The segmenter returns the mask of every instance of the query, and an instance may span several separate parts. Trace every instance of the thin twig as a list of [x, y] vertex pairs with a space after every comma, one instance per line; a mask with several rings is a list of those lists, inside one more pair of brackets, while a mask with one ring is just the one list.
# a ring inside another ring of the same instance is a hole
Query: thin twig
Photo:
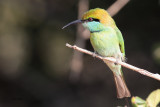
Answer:
[[[71, 82], [77, 82], [79, 79], [81, 72], [83, 68], [83, 53], [77, 52], [79, 51], [74, 51], [73, 53], [73, 57], [71, 61], [70, 70], [71, 70], [70, 74], [70, 78]], [[88, 32], [84, 32], [86, 31], [83, 27], [82, 25], [78, 24], [77, 27], [76, 37], [75, 44], [83, 48], [85, 48], [86, 42], [86, 38], [89, 38], [89, 30]], [[88, 10], [89, 6], [89, 0], [79, 0], [78, 5], [78, 19], [80, 19], [84, 12]]]
[[66, 42], [66, 46], [73, 49], [81, 52], [89, 55], [94, 56], [97, 58], [101, 59], [102, 60], [106, 60], [112, 62], [117, 63], [121, 65], [122, 65], [122, 66], [137, 72], [144, 75], [155, 79], [160, 81], [160, 76], [157, 72], [157, 74], [154, 74], [148, 71], [134, 66], [126, 63], [125, 62], [117, 61], [115, 58], [111, 57], [105, 57], [99, 56], [99, 55], [84, 49], [80, 48], [75, 45], [73, 46], [67, 43]]
[[114, 2], [107, 10], [107, 11], [112, 17], [118, 13], [130, 0], [118, 0]]

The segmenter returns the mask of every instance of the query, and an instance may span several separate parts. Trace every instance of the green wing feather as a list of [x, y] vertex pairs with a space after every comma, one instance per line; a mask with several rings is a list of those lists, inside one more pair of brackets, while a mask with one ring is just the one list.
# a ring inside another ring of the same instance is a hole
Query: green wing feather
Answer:
[[116, 30], [115, 28], [116, 32], [119, 42], [120, 49], [123, 55], [123, 58], [121, 59], [125, 60], [125, 53], [124, 40], [122, 34], [118, 28], [116, 26]]

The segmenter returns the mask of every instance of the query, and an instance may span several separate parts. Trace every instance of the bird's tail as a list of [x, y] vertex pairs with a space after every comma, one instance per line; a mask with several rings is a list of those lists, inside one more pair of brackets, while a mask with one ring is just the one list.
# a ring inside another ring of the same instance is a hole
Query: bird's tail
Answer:
[[112, 71], [114, 75], [114, 78], [117, 90], [117, 98], [119, 98], [130, 97], [131, 95], [126, 85], [125, 81], [123, 77], [122, 68], [121, 70], [121, 65], [116, 65], [115, 63], [107, 62], [109, 61], [104, 61]]
[[119, 98], [130, 97], [131, 95], [129, 91], [123, 78], [123, 75], [118, 75], [113, 73], [114, 75], [115, 82], [117, 90], [117, 98]]

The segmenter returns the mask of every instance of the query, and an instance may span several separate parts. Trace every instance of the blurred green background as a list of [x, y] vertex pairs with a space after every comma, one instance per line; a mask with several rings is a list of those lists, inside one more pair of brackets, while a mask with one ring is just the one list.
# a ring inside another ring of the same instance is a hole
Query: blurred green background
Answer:
[[[3, 107], [113, 107], [126, 104], [124, 100], [118, 100], [116, 97], [116, 90], [112, 73], [105, 64], [101, 61], [88, 55], [84, 55], [83, 60], [84, 66], [78, 81], [74, 82], [68, 78], [71, 72], [70, 67], [71, 58], [73, 54], [73, 50], [66, 47], [65, 43], [75, 44], [76, 35], [76, 26], [72, 26], [63, 30], [61, 28], [70, 21], [77, 19], [78, 9], [78, 0], [0, 0], [0, 106]], [[120, 12], [113, 17], [122, 33], [125, 41], [126, 55], [128, 63], [147, 70], [154, 73], [160, 73], [160, 1], [156, 0], [131, 0]], [[127, 85], [133, 96], [138, 96], [145, 99], [150, 92], [160, 87], [160, 82], [151, 78], [147, 77], [128, 69], [124, 68], [124, 74]], [[90, 0], [89, 5], [89, 9], [99, 7], [107, 9], [116, 0]], [[93, 51], [89, 40], [87, 40], [86, 49]]]

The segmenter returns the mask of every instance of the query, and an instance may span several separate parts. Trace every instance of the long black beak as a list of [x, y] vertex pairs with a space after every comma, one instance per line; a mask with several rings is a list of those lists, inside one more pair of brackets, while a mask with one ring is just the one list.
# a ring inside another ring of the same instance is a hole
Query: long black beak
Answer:
[[63, 29], [73, 24], [80, 23], [84, 22], [81, 20], [76, 20], [74, 21], [73, 21], [64, 26], [63, 26], [62, 30]]

